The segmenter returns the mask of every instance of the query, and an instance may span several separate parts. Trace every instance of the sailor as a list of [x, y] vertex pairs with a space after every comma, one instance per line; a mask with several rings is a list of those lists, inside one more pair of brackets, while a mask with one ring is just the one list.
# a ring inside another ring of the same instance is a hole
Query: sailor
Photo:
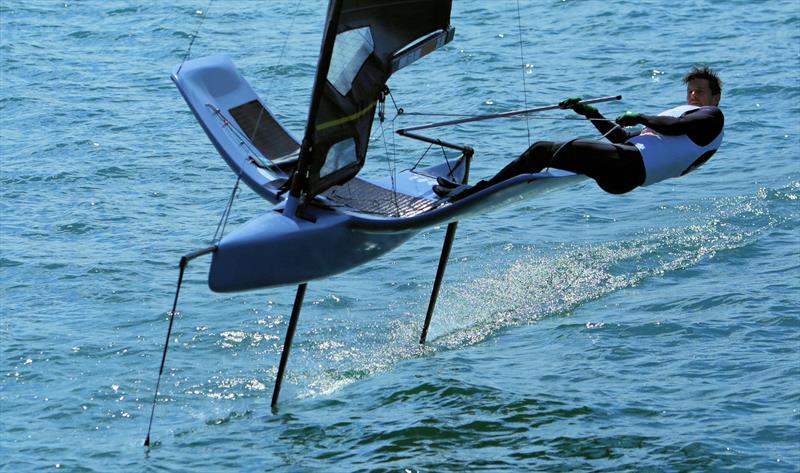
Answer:
[[[473, 186], [460, 186], [441, 177], [434, 189], [437, 195], [455, 201], [510, 178], [525, 173], [538, 173], [548, 166], [588, 176], [594, 179], [603, 190], [613, 194], [620, 194], [670, 178], [684, 175], [706, 162], [720, 146], [723, 136], [724, 116], [718, 107], [721, 95], [721, 81], [715, 72], [707, 67], [693, 67], [682, 79], [687, 88], [687, 104], [667, 110], [657, 115], [645, 115], [628, 112], [620, 116], [613, 122], [607, 119], [594, 107], [580, 103], [580, 97], [566, 99], [558, 105], [563, 109], [571, 109], [590, 120], [611, 144], [596, 140], [577, 139], [565, 142], [542, 141], [535, 143], [519, 157], [505, 167], [492, 178], [480, 181]], [[631, 131], [622, 128], [643, 124], [643, 129]]]

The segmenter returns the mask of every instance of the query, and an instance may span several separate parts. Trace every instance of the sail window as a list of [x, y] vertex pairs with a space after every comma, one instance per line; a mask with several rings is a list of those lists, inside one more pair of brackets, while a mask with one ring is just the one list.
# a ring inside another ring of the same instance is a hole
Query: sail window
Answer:
[[323, 177], [354, 164], [358, 163], [356, 152], [356, 144], [354, 138], [350, 138], [336, 143], [330, 147], [323, 166], [320, 172], [320, 176]]
[[368, 57], [374, 50], [374, 43], [369, 26], [346, 31], [338, 34], [335, 41], [329, 70], [327, 78], [333, 87], [343, 96], [347, 95], [358, 72]]

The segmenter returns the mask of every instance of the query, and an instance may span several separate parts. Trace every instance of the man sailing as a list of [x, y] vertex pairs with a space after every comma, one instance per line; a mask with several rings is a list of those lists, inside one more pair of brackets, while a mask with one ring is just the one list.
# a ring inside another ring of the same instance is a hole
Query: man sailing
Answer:
[[[519, 174], [540, 172], [548, 166], [592, 177], [604, 191], [614, 194], [620, 194], [670, 178], [682, 176], [706, 162], [720, 146], [723, 136], [724, 116], [718, 106], [721, 96], [721, 81], [715, 72], [707, 67], [693, 67], [682, 79], [687, 88], [687, 104], [667, 110], [656, 116], [628, 113], [617, 118], [615, 122], [608, 120], [594, 107], [579, 103], [581, 98], [569, 98], [558, 104], [563, 109], [571, 109], [589, 119], [610, 143], [594, 140], [577, 139], [565, 142], [542, 141], [535, 143], [519, 157], [489, 179], [480, 181], [473, 186], [461, 185], [440, 177], [434, 189], [437, 195], [456, 201]], [[627, 131], [623, 127], [645, 125], [641, 130]]]

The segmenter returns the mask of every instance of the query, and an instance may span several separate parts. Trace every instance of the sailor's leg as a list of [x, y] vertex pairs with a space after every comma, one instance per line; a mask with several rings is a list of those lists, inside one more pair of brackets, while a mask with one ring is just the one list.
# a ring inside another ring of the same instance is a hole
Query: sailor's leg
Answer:
[[[457, 195], [453, 195], [453, 200], [460, 199], [496, 184], [518, 175], [534, 173], [538, 172], [548, 166], [552, 159], [554, 152], [560, 147], [561, 143], [556, 143], [549, 141], [541, 141], [534, 144], [517, 158], [508, 164], [503, 168], [494, 176], [487, 180], [482, 180], [470, 187], [461, 189], [457, 191]], [[445, 196], [449, 190], [445, 190]]]
[[592, 140], [574, 140], [566, 143], [555, 151], [550, 166], [580, 174], [593, 178], [603, 190], [610, 193], [617, 194], [628, 192], [641, 185], [645, 179], [645, 170], [641, 154], [635, 146], [626, 144], [613, 144]]
[[539, 172], [550, 164], [554, 153], [558, 148], [560, 144], [550, 141], [541, 141], [535, 143], [517, 158], [502, 169], [494, 176], [487, 181], [488, 185], [492, 185], [503, 181], [515, 176], [522, 174]]

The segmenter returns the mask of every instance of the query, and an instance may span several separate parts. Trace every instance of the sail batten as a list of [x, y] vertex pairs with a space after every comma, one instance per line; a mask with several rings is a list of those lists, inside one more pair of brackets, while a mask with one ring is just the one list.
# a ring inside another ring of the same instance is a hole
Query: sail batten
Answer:
[[453, 39], [455, 31], [454, 27], [448, 27], [447, 29], [433, 34], [419, 42], [397, 53], [392, 60], [391, 65], [391, 72], [393, 73], [402, 68], [407, 66], [448, 43]]

